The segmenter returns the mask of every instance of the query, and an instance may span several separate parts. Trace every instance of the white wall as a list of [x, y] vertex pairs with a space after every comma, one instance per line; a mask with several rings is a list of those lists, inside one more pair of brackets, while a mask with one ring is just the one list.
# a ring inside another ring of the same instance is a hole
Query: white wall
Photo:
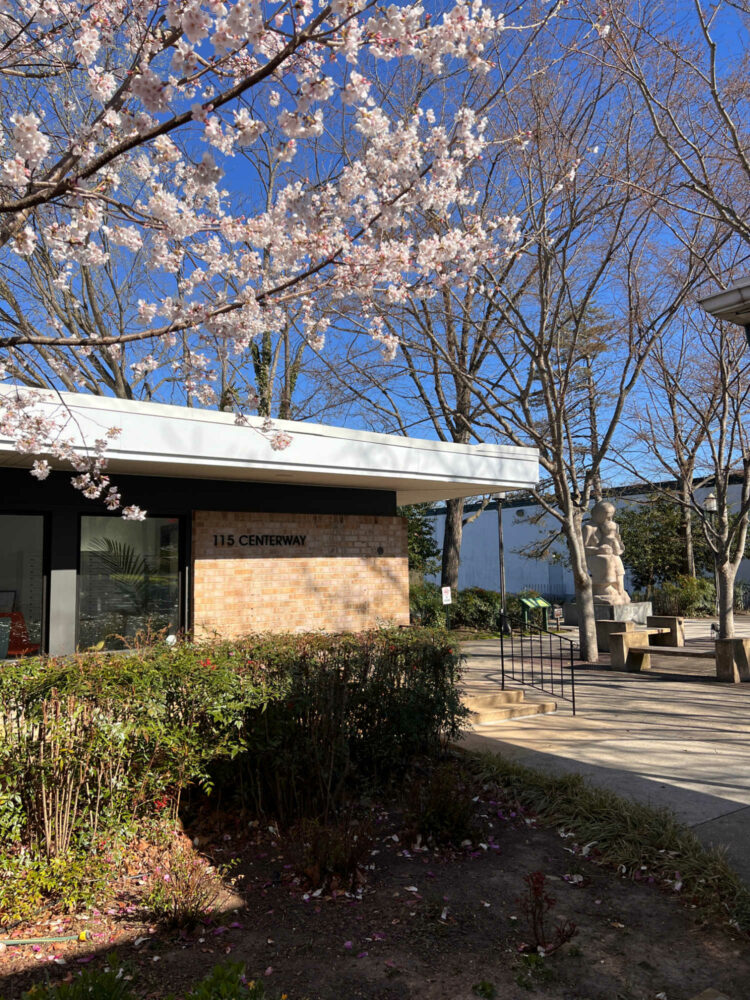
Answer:
[[[547, 538], [556, 525], [554, 519], [545, 513], [539, 521], [540, 508], [535, 505], [512, 505], [507, 502], [503, 510], [506, 587], [509, 594], [529, 589], [554, 597], [572, 596], [574, 591], [572, 572], [567, 564], [567, 548], [562, 537], [553, 544], [546, 559], [532, 559], [520, 554], [522, 550]], [[499, 557], [497, 513], [493, 506], [464, 528], [459, 575], [459, 589], [471, 587], [499, 590]], [[444, 515], [440, 513], [434, 517], [434, 532], [437, 544], [442, 547], [444, 527]], [[736, 579], [750, 582], [750, 560], [744, 559]], [[638, 498], [635, 494], [625, 498], [612, 499], [616, 506], [628, 505]], [[730, 498], [739, 502], [740, 486], [730, 486]], [[629, 572], [625, 580], [626, 589], [633, 590]], [[438, 583], [439, 576], [430, 578]]]
[[[529, 520], [539, 513], [536, 506], [505, 506], [503, 510], [504, 559], [507, 591], [513, 594], [525, 589], [532, 589], [544, 594], [559, 596], [573, 591], [572, 574], [560, 558], [565, 548], [556, 542], [551, 551], [558, 554], [558, 559], [541, 560], [525, 557], [520, 550], [537, 542], [549, 532], [545, 523], [535, 524]], [[459, 589], [475, 586], [499, 591], [500, 583], [497, 511], [493, 508], [483, 511], [478, 518], [464, 527], [459, 574]], [[439, 513], [434, 520], [437, 545], [442, 546], [445, 516]]]

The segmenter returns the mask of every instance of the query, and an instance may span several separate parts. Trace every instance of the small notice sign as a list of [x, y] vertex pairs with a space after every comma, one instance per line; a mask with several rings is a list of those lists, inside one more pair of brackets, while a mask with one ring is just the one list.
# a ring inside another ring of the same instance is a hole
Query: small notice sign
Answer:
[[442, 601], [443, 605], [448, 605], [452, 604], [452, 599], [451, 586], [442, 587]]
[[563, 611], [562, 607], [558, 605], [554, 605], [552, 615], [554, 619], [560, 621], [563, 617]]

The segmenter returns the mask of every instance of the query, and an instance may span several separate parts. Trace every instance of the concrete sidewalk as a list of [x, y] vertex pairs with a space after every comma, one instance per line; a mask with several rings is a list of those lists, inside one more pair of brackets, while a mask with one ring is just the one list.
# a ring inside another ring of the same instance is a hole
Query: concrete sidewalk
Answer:
[[[510, 759], [547, 771], [582, 774], [591, 782], [646, 803], [669, 807], [705, 843], [725, 847], [736, 871], [750, 884], [750, 684], [729, 685], [714, 681], [702, 662], [679, 658], [659, 663], [655, 656], [652, 673], [628, 674], [597, 668], [576, 669], [577, 716], [573, 716], [568, 702], [560, 701], [557, 713], [479, 726], [463, 741], [467, 748], [500, 752]], [[499, 641], [487, 640], [461, 644], [467, 659], [464, 682], [468, 694], [484, 694], [500, 688]], [[535, 698], [533, 689], [526, 688], [529, 700]]]

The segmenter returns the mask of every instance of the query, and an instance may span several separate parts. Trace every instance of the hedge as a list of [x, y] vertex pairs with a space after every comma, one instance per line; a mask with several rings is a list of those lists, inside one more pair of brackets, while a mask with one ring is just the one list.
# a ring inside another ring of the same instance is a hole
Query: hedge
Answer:
[[[238, 641], [151, 647], [126, 653], [80, 655], [61, 659], [39, 658], [6, 663], [0, 673], [0, 848], [14, 842], [25, 844], [35, 856], [58, 857], [77, 845], [96, 851], [113, 831], [125, 829], [141, 816], [168, 805], [176, 809], [184, 789], [197, 783], [208, 790], [221, 781], [244, 794], [246, 802], [284, 822], [302, 813], [336, 809], [354, 781], [384, 782], [417, 754], [433, 752], [444, 738], [456, 738], [464, 715], [459, 692], [459, 657], [444, 633], [428, 630], [379, 630], [363, 634], [331, 636], [318, 634], [249, 637]], [[233, 762], [229, 774], [221, 765]]]

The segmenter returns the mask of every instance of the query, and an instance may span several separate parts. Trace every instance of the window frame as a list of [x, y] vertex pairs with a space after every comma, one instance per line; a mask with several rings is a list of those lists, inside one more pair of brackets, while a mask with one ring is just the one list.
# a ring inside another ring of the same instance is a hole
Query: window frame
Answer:
[[[177, 631], [185, 631], [189, 622], [189, 535], [190, 516], [183, 511], [179, 513], [149, 509], [146, 520], [167, 519], [177, 521], [178, 530], [177, 563], [178, 594], [177, 598], [178, 618]], [[84, 511], [77, 514], [77, 552], [76, 575], [75, 626], [75, 644], [78, 651], [80, 644], [81, 581], [82, 575], [82, 518], [99, 517], [120, 520], [122, 515], [116, 512], [92, 511]]]
[[23, 517], [42, 517], [42, 596], [40, 618], [40, 653], [46, 653], [48, 649], [50, 568], [51, 556], [50, 529], [50, 514], [48, 510], [33, 509], [25, 510], [3, 507], [0, 511], [0, 518], [4, 516]]

